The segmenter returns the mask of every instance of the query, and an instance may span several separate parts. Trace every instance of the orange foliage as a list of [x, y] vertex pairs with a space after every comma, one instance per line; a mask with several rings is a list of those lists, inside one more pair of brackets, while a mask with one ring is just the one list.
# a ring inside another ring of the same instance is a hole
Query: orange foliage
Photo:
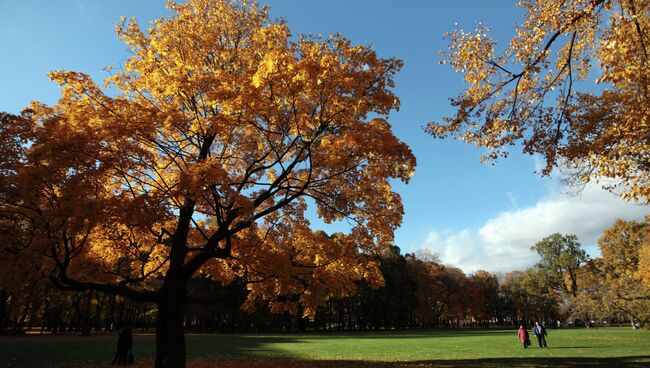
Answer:
[[[548, 175], [555, 166], [566, 166], [571, 170], [570, 181], [576, 183], [607, 178], [603, 186], [620, 191], [624, 198], [648, 203], [650, 199], [650, 134], [649, 107], [650, 63], [648, 55], [650, 24], [650, 1], [594, 0], [575, 0], [558, 2], [553, 0], [523, 0], [518, 4], [526, 10], [524, 20], [516, 29], [516, 33], [502, 53], [497, 51], [497, 41], [489, 36], [489, 27], [479, 25], [474, 32], [456, 30], [446, 35], [452, 42], [444, 59], [463, 75], [468, 87], [451, 103], [458, 109], [453, 117], [445, 118], [445, 124], [430, 123], [427, 130], [435, 137], [453, 136], [489, 150], [483, 159], [488, 161], [507, 156], [510, 145], [521, 143], [524, 153], [543, 155], [547, 164], [542, 174]], [[600, 92], [580, 91], [579, 82], [589, 78], [596, 62], [600, 65], [596, 81], [600, 86]]]
[[609, 228], [605, 232], [598, 242], [602, 255], [601, 265], [605, 289], [607, 293], [604, 299], [606, 303], [634, 318], [642, 324], [650, 322], [650, 286], [648, 282], [647, 265], [647, 250], [650, 245], [650, 236], [649, 225], [650, 215], [643, 221], [624, 221], [619, 219]]
[[[115, 30], [132, 51], [122, 70], [103, 81], [117, 93], [109, 96], [88, 75], [73, 71], [53, 71], [49, 77], [61, 86], [61, 98], [53, 107], [34, 102], [19, 117], [3, 115], [0, 150], [2, 157], [2, 211], [26, 219], [34, 236], [29, 250], [49, 257], [50, 276], [62, 287], [100, 290], [143, 300], [157, 300], [171, 283], [200, 273], [225, 284], [238, 277], [249, 281], [249, 305], [269, 299], [274, 310], [302, 311], [309, 317], [328, 295], [344, 296], [354, 292], [354, 283], [362, 278], [376, 284], [381, 279], [377, 264], [364, 255], [390, 245], [403, 212], [400, 196], [391, 190], [390, 179], [410, 180], [416, 161], [408, 147], [393, 135], [387, 117], [400, 103], [392, 91], [394, 75], [402, 67], [399, 60], [379, 58], [371, 48], [354, 45], [339, 34], [326, 38], [292, 35], [284, 21], [269, 19], [267, 9], [248, 1], [190, 0], [181, 4], [169, 3], [170, 17], [155, 21], [150, 29], [143, 32], [135, 19], [125, 20]], [[333, 238], [312, 232], [304, 213], [310, 204], [326, 222], [346, 220], [353, 224], [349, 234]]]

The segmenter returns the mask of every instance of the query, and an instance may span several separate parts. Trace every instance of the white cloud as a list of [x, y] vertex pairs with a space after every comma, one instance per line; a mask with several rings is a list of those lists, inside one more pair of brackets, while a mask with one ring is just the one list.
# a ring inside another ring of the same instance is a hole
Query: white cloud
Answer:
[[516, 196], [511, 192], [506, 192], [506, 196], [507, 196], [510, 203], [512, 207], [518, 207], [518, 204]]
[[617, 196], [602, 189], [596, 185], [588, 185], [579, 197], [555, 192], [550, 192], [533, 206], [505, 211], [488, 220], [479, 229], [464, 229], [460, 232], [442, 231], [430, 231], [421, 247], [438, 254], [442, 262], [459, 267], [467, 273], [480, 269], [496, 272], [502, 271], [523, 270], [536, 262], [537, 256], [530, 249], [531, 245], [553, 233], [576, 234], [584, 247], [592, 254], [597, 253], [597, 241], [604, 231], [618, 218], [638, 220], [650, 212], [650, 207], [626, 203]]

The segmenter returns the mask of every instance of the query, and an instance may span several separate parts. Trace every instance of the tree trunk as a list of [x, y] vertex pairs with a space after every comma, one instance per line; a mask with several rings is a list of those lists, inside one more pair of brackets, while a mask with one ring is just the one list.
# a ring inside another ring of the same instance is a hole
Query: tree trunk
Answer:
[[[41, 323], [41, 327], [40, 334], [43, 334], [45, 329], [46, 328], [50, 329], [50, 298], [47, 297], [47, 292], [44, 298], [43, 315]], [[46, 289], [47, 291], [49, 288], [49, 283]]]
[[82, 315], [81, 324], [81, 336], [90, 336], [91, 330], [91, 307], [93, 292], [92, 290], [88, 290], [87, 293], [84, 308]]
[[116, 296], [117, 295], [113, 294], [109, 297], [109, 309], [105, 323], [105, 325], [110, 327], [110, 332], [112, 335], [113, 329], [115, 326], [115, 320], [114, 316], [115, 312]]
[[118, 307], [117, 325], [120, 329], [121, 328], [125, 326], [124, 320], [125, 306], [125, 299], [121, 299], [119, 302]]
[[[184, 268], [185, 260], [187, 253], [187, 241], [195, 203], [189, 196], [184, 199], [182, 208], [180, 208], [178, 224], [172, 237], [173, 241], [171, 246], [169, 266], [158, 300], [158, 316], [156, 338], [156, 357], [155, 368], [185, 368], [186, 358], [186, 352], [184, 336], [184, 305], [187, 294], [187, 282], [192, 273], [186, 274]], [[202, 147], [199, 161], [206, 158], [211, 141], [206, 141]]]
[[7, 313], [9, 301], [9, 295], [5, 288], [0, 291], [0, 330], [4, 330], [7, 320]]
[[165, 361], [165, 343], [167, 334], [166, 329], [166, 324], [165, 322], [167, 318], [167, 307], [163, 301], [157, 303], [157, 309], [156, 332], [156, 351], [155, 368], [163, 368]]
[[30, 286], [28, 293], [21, 316], [18, 321], [17, 326], [15, 329], [15, 333], [21, 335], [24, 333], [23, 329], [25, 321], [30, 311], [30, 307], [32, 303], [32, 294], [33, 290]]
[[186, 350], [184, 336], [184, 305], [186, 294], [186, 286], [183, 278], [177, 278], [169, 282], [161, 293], [161, 297], [158, 303], [156, 338], [156, 357], [155, 368], [184, 368], [186, 361]]

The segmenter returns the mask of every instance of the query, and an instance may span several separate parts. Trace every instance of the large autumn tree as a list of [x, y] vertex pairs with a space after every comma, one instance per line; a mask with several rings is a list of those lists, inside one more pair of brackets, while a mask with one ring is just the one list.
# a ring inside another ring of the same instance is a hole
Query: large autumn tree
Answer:
[[[122, 68], [103, 82], [112, 93], [107, 94], [84, 73], [58, 70], [49, 76], [62, 87], [62, 97], [53, 107], [34, 102], [18, 116], [2, 115], [1, 169], [3, 176], [0, 197], [3, 222], [17, 224], [29, 235], [18, 249], [48, 269], [50, 277], [60, 288], [106, 292], [158, 304], [156, 367], [184, 367], [186, 357], [183, 330], [183, 309], [186, 302], [210, 302], [188, 293], [188, 280], [198, 274], [226, 284], [235, 279], [247, 280], [249, 307], [264, 299], [275, 311], [301, 312], [309, 317], [328, 294], [343, 295], [354, 293], [356, 280], [364, 279], [376, 286], [382, 282], [376, 262], [365, 254], [389, 247], [403, 212], [400, 196], [391, 190], [391, 179], [409, 180], [416, 162], [409, 148], [394, 136], [386, 117], [400, 105], [392, 91], [394, 74], [401, 68], [399, 60], [379, 58], [371, 48], [355, 45], [340, 35], [324, 38], [292, 35], [284, 21], [269, 19], [267, 9], [249, 1], [190, 0], [181, 4], [169, 3], [170, 16], [153, 22], [148, 31], [142, 31], [134, 18], [117, 25], [117, 34], [132, 51]], [[351, 225], [350, 233], [333, 239], [311, 229], [305, 212], [311, 205], [325, 222], [344, 220]]]
[[457, 112], [442, 123], [430, 123], [426, 130], [435, 137], [453, 136], [488, 150], [484, 160], [494, 160], [507, 155], [512, 145], [521, 144], [524, 153], [539, 155], [545, 159], [546, 166], [542, 173], [547, 175], [557, 166], [568, 168], [568, 178], [575, 182], [599, 181], [606, 187], [620, 193], [625, 198], [648, 203], [650, 199], [650, 64], [650, 0], [522, 0], [518, 4], [524, 8], [524, 20], [515, 28], [516, 34], [505, 47], [499, 47], [496, 40], [489, 36], [489, 27], [480, 26], [474, 31], [455, 30], [449, 33], [450, 45], [444, 59], [463, 75], [467, 86], [452, 102]]
[[646, 251], [650, 246], [650, 216], [646, 216], [645, 220], [639, 221], [626, 221], [619, 219], [609, 228], [605, 232], [598, 242], [602, 257], [599, 264], [603, 287], [603, 303], [614, 310], [620, 311], [644, 325], [650, 320], [650, 287], [645, 281], [648, 277], [642, 265], [648, 263]]

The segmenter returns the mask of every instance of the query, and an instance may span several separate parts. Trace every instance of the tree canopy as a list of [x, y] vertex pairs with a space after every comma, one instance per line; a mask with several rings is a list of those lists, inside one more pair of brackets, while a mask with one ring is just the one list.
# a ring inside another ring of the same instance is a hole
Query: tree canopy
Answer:
[[[401, 67], [400, 60], [379, 58], [371, 48], [354, 45], [340, 34], [325, 38], [293, 35], [282, 20], [270, 20], [267, 9], [249, 1], [191, 0], [180, 4], [168, 3], [171, 16], [154, 21], [148, 31], [142, 31], [135, 19], [124, 20], [115, 30], [132, 52], [121, 69], [103, 82], [116, 93], [108, 94], [87, 75], [76, 71], [53, 71], [49, 77], [61, 86], [61, 98], [53, 107], [34, 102], [18, 116], [2, 115], [1, 210], [28, 225], [30, 236], [20, 246], [38, 263], [42, 262], [52, 280], [61, 288], [91, 289], [158, 303], [161, 334], [181, 334], [181, 338], [165, 338], [156, 366], [183, 366], [185, 352], [182, 337], [182, 303], [200, 300], [199, 296], [187, 295], [186, 282], [196, 274], [227, 284], [238, 277], [248, 280], [248, 306], [269, 299], [274, 310], [300, 311], [310, 317], [328, 293], [343, 294], [353, 292], [357, 280], [364, 279], [376, 286], [382, 282], [377, 263], [365, 255], [390, 246], [403, 212], [400, 196], [391, 190], [390, 179], [410, 180], [416, 161], [408, 147], [393, 135], [387, 116], [399, 107], [399, 99], [392, 93], [393, 76]], [[351, 224], [351, 232], [334, 239], [311, 231], [304, 211], [311, 205], [325, 222], [344, 220]]]
[[625, 312], [642, 324], [647, 323], [650, 319], [650, 286], [647, 282], [648, 276], [644, 265], [648, 265], [647, 250], [650, 246], [649, 216], [643, 221], [626, 221], [618, 219], [611, 227], [606, 230], [598, 242], [602, 255], [601, 272], [605, 294], [603, 298], [604, 303], [614, 309]]
[[557, 233], [546, 237], [530, 248], [538, 253], [541, 259], [535, 266], [538, 274], [544, 281], [544, 283], [555, 290], [576, 296], [578, 288], [577, 282], [578, 278], [578, 272], [581, 266], [588, 261], [589, 257], [581, 246], [576, 236], [572, 234], [564, 235]]
[[[648, 58], [650, 19], [650, 2], [646, 0], [523, 0], [518, 3], [525, 11], [524, 19], [515, 29], [516, 34], [500, 52], [497, 40], [489, 36], [490, 28], [481, 24], [473, 31], [456, 30], [446, 34], [451, 42], [444, 59], [463, 75], [467, 86], [452, 102], [457, 112], [442, 123], [430, 123], [426, 130], [435, 137], [453, 136], [489, 150], [483, 159], [488, 161], [507, 156], [512, 145], [521, 144], [523, 152], [542, 156], [547, 162], [542, 174], [547, 175], [558, 166], [568, 169], [570, 183], [600, 182], [603, 186], [618, 192], [625, 198], [648, 203], [650, 199], [650, 131], [649, 108], [650, 62]], [[598, 84], [595, 88], [589, 86], [592, 79]]]

